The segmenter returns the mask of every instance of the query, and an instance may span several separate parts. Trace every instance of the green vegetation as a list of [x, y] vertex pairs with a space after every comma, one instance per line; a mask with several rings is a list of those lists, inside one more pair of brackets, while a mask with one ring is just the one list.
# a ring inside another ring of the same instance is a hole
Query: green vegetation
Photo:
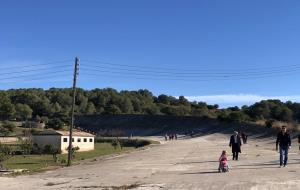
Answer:
[[[300, 118], [300, 103], [294, 103], [289, 101], [284, 103], [279, 100], [265, 100], [254, 104], [250, 106], [236, 107], [232, 107], [224, 109], [220, 109], [217, 105], [208, 105], [204, 102], [189, 102], [185, 97], [181, 96], [177, 98], [163, 94], [155, 97], [149, 90], [127, 91], [119, 91], [109, 88], [105, 89], [100, 89], [88, 90], [78, 89], [77, 91], [75, 111], [77, 115], [83, 115], [98, 114], [103, 115], [126, 114], [160, 115], [177, 116], [193, 116], [205, 118], [217, 118], [223, 121], [238, 122], [266, 120], [273, 120], [289, 122], [298, 122]], [[46, 126], [56, 129], [62, 129], [65, 125], [69, 125], [70, 119], [70, 114], [72, 98], [72, 89], [66, 89], [52, 88], [48, 90], [38, 89], [16, 89], [0, 91], [0, 120], [32, 120], [46, 123]], [[0, 128], [0, 135], [8, 135], [14, 126], [2, 125]]]
[[116, 148], [119, 147], [122, 149], [124, 147], [132, 147], [137, 148], [150, 145], [151, 144], [155, 144], [158, 142], [152, 141], [141, 139], [136, 139], [112, 138], [99, 138], [95, 140], [97, 141], [95, 142], [100, 143], [111, 143], [112, 146]]
[[[57, 155], [57, 159], [56, 162], [53, 158], [53, 155], [45, 154], [41, 154], [43, 155], [18, 155], [8, 158], [10, 159], [5, 160], [3, 164], [5, 168], [12, 169], [26, 169], [30, 171], [30, 172], [34, 172], [44, 170], [49, 168], [66, 166], [65, 165], [67, 158], [67, 154], [65, 154]], [[120, 153], [125, 151], [132, 150], [135, 148], [133, 147], [123, 147], [123, 149], [118, 148], [116, 149], [110, 144], [112, 143], [95, 143], [95, 150], [91, 151], [83, 152], [77, 152], [74, 157], [73, 162], [78, 162], [78, 161], [105, 155]], [[51, 147], [48, 147], [47, 150], [52, 151]]]

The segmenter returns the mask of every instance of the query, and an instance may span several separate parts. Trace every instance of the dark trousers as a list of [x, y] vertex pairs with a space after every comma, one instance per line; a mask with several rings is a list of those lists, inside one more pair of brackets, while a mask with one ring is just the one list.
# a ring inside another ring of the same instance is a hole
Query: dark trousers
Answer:
[[288, 160], [288, 147], [280, 147], [280, 167], [282, 165], [286, 165]]
[[238, 156], [239, 152], [233, 152], [233, 160], [238, 160]]

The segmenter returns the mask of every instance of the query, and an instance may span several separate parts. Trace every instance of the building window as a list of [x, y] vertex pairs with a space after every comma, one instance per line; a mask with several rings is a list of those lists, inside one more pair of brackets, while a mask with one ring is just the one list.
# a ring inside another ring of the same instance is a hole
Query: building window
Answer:
[[72, 138], [72, 142], [74, 142], [74, 138]]
[[84, 138], [84, 142], [87, 142], [87, 138]]
[[68, 139], [67, 138], [63, 138], [63, 142], [68, 142]]
[[81, 142], [81, 138], [79, 138], [78, 137], [77, 142]]
[[90, 137], [89, 142], [93, 142], [93, 139], [91, 138]]

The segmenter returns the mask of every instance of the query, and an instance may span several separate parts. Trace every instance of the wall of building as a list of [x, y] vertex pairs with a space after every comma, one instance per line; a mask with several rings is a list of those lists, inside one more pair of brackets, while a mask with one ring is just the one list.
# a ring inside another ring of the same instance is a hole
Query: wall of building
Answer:
[[[83, 151], [87, 151], [94, 150], [94, 137], [82, 137], [74, 136], [74, 141], [72, 143], [73, 147], [79, 147], [79, 152]], [[61, 136], [61, 149], [63, 153], [67, 153], [67, 149], [69, 145], [69, 137], [67, 136]], [[84, 142], [84, 139], [88, 140], [86, 141], [88, 142]], [[78, 142], [78, 139], [80, 139], [80, 142]], [[90, 142], [90, 139], [92, 139], [92, 142]], [[67, 139], [67, 140], [65, 143], [65, 139]]]
[[56, 148], [61, 149], [61, 136], [59, 135], [35, 135], [32, 137], [33, 143], [36, 143], [40, 148], [44, 148], [45, 145], [51, 145]]
[[19, 139], [16, 137], [0, 137], [0, 143], [13, 143], [18, 141]]

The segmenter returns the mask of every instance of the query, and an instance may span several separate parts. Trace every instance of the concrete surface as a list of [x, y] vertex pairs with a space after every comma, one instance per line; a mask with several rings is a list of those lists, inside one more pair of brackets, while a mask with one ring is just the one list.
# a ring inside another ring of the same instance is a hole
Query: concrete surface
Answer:
[[[228, 146], [229, 136], [217, 133], [191, 139], [164, 142], [160, 145], [155, 145], [150, 148], [106, 159], [101, 159], [86, 161], [78, 165], [38, 174], [17, 177], [13, 178], [3, 177], [0, 178], [0, 189], [10, 190], [15, 189], [19, 190], [46, 189], [135, 189], [145, 190], [148, 189], [154, 190], [161, 189], [174, 189], [178, 190], [191, 189], [199, 190], [204, 189], [228, 189], [232, 190], [239, 189], [247, 190], [266, 189], [300, 189], [300, 157], [297, 142], [293, 142], [292, 148], [289, 155], [289, 165], [285, 168], [279, 168], [278, 160], [279, 156], [275, 149], [275, 139], [267, 138], [250, 137], [248, 144], [242, 145], [242, 153], [239, 161], [232, 161], [230, 148]], [[217, 173], [218, 161], [218, 157], [223, 149], [230, 153], [230, 172], [226, 173]]]

